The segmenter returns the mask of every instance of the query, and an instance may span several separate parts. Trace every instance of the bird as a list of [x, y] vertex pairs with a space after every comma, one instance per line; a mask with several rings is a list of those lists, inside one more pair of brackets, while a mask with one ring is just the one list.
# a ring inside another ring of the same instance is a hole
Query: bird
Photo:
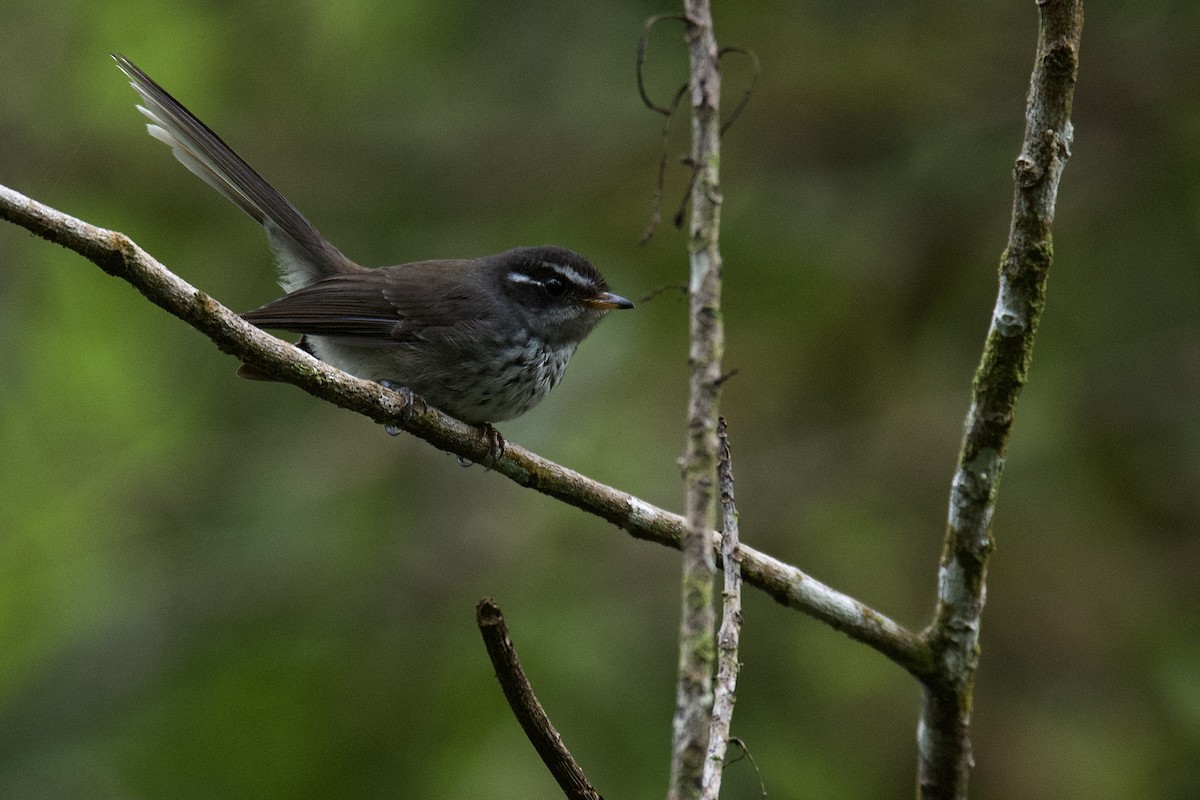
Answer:
[[[320, 360], [357, 377], [402, 389], [461, 421], [484, 426], [520, 416], [538, 404], [558, 384], [579, 344], [610, 311], [633, 308], [633, 302], [610, 291], [598, 269], [584, 256], [559, 246], [524, 246], [481, 257], [426, 260], [368, 269], [350, 260], [214, 132], [128, 58], [114, 52], [112, 57], [142, 101], [136, 108], [148, 119], [148, 134], [169, 146], [179, 161], [263, 227], [276, 260], [283, 296], [241, 317], [257, 327], [302, 335], [297, 345]], [[245, 364], [238, 375], [255, 379], [273, 378]]]

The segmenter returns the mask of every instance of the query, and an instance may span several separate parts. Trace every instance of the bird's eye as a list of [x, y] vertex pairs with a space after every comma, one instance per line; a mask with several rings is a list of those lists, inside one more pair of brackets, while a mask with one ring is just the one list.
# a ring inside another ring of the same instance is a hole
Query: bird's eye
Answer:
[[552, 297], [560, 297], [567, 291], [567, 284], [562, 278], [555, 276], [551, 276], [544, 281], [542, 285], [545, 292]]

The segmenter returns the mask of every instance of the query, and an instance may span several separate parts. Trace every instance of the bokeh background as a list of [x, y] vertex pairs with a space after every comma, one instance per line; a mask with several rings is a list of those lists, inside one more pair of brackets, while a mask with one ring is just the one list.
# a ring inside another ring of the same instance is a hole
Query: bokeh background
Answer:
[[[0, 790], [2, 798], [535, 798], [558, 793], [505, 707], [473, 622], [478, 598], [497, 597], [540, 696], [593, 781], [608, 798], [659, 797], [667, 781], [677, 616], [678, 554], [634, 540], [605, 524], [287, 387], [237, 380], [231, 358], [82, 259], [5, 224], [0, 233]], [[262, 233], [150, 139], [108, 51], [125, 52], [207, 121], [354, 259], [373, 265], [555, 242], [591, 255], [617, 290], [635, 298], [686, 280], [685, 236], [665, 225], [646, 248], [636, 244], [650, 211], [662, 120], [640, 106], [633, 64], [644, 18], [675, 6], [642, 2], [45, 2], [0, 1], [0, 182], [92, 222], [126, 232], [178, 273], [239, 311], [278, 296]], [[950, 4], [778, 1], [716, 4], [718, 40], [757, 51], [764, 69], [754, 100], [723, 145], [727, 366], [739, 370], [726, 389], [744, 538], [919, 630], [930, 618], [948, 491], [971, 380], [993, 302], [1037, 26], [1033, 2]], [[1061, 187], [1049, 299], [1000, 494], [976, 696], [974, 797], [1200, 797], [1200, 47], [1200, 5], [1166, 1], [1091, 3], [1083, 43], [1074, 150]], [[748, 743], [772, 799], [910, 797], [919, 689], [883, 657], [753, 591], [748, 593], [735, 733]], [[532, 414], [500, 427], [509, 439], [667, 508], [679, 508], [686, 379], [686, 303], [669, 290], [602, 325], [579, 352], [563, 385]], [[649, 88], [664, 99], [685, 76], [679, 31], [666, 22], [651, 37]], [[680, 118], [669, 144], [668, 217], [683, 190], [687, 123]], [[745, 760], [727, 770], [725, 797], [755, 798], [759, 781]], [[725, 73], [727, 107], [747, 83], [746, 61], [731, 57]]]

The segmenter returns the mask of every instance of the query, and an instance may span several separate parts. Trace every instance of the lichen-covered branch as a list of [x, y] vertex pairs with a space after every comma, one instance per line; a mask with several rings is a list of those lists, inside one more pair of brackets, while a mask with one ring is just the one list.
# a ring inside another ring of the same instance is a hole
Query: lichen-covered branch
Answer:
[[964, 798], [972, 761], [969, 730], [987, 566], [993, 548], [992, 519], [1016, 402], [1026, 381], [1053, 253], [1051, 232], [1057, 191], [1072, 139], [1071, 113], [1083, 19], [1082, 0], [1038, 0], [1040, 23], [1037, 51], [1027, 102], [1024, 143], [1014, 169], [1014, 204], [1008, 244], [1000, 260], [998, 296], [974, 384], [960, 454], [950, 493], [948, 522], [939, 571], [938, 598], [933, 623], [923, 635], [934, 661], [933, 670], [924, 680], [924, 700], [918, 731], [920, 797], [925, 798]]
[[737, 678], [740, 666], [739, 657], [740, 632], [742, 624], [739, 522], [735, 499], [731, 452], [724, 418], [720, 417], [718, 429], [720, 456], [717, 472], [722, 515], [721, 558], [724, 576], [722, 599], [722, 620], [717, 639], [717, 669], [709, 743], [702, 782], [702, 800], [718, 800], [736, 694]]
[[[442, 450], [482, 463], [492, 455], [493, 443], [476, 428], [420, 404], [409, 416], [404, 406], [404, 397], [375, 383], [355, 378], [248, 324], [235, 313], [174, 274], [121, 233], [94, 226], [0, 185], [0, 217], [73, 251], [133, 286], [148, 300], [202, 332], [222, 350], [322, 400], [391, 426], [404, 422], [406, 431]], [[744, 545], [741, 549], [743, 578], [784, 605], [805, 613], [868, 645], [918, 675], [929, 669], [928, 653], [917, 635], [871, 608], [778, 559]], [[510, 442], [492, 469], [516, 482], [606, 520], [635, 537], [679, 549], [685, 525], [684, 518], [562, 466]], [[719, 547], [719, 533], [713, 532], [713, 547]]]
[[715, 564], [711, 537], [718, 456], [717, 427], [720, 393], [720, 367], [724, 344], [721, 311], [721, 257], [718, 244], [720, 197], [719, 176], [719, 141], [720, 137], [718, 52], [708, 0], [685, 0], [686, 36], [689, 49], [689, 90], [692, 112], [692, 160], [693, 178], [689, 245], [690, 267], [690, 386], [683, 465], [686, 527], [682, 544], [682, 612], [669, 800], [691, 800], [700, 796], [711, 721], [715, 615], [714, 604]]

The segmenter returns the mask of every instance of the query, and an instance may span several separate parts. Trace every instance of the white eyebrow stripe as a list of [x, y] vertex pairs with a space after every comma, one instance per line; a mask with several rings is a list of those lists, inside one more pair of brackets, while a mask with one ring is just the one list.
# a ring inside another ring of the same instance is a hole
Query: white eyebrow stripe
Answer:
[[541, 282], [524, 273], [514, 271], [507, 273], [506, 278], [509, 282], [540, 285]]
[[546, 264], [571, 283], [578, 287], [585, 288], [590, 288], [592, 282], [586, 278], [580, 273], [573, 268], [567, 265], [551, 262]]
[[[588, 290], [592, 289], [592, 281], [570, 266], [551, 262], [543, 262], [545, 267], [547, 267], [564, 280], [581, 289]], [[544, 282], [523, 272], [511, 271], [506, 274], [506, 280], [513, 283], [542, 286]]]

